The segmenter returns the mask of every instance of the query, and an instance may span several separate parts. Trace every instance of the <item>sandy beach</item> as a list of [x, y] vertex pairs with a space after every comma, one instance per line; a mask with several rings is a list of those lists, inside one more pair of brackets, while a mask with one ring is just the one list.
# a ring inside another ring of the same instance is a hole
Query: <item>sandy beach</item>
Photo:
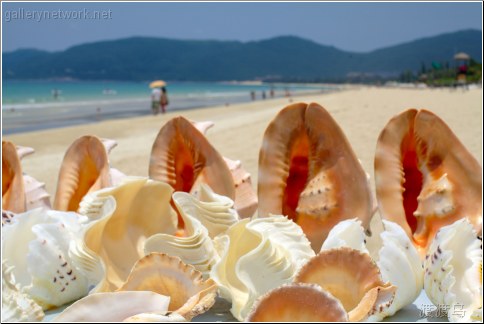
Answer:
[[[89, 134], [117, 140], [119, 146], [110, 153], [111, 165], [128, 175], [147, 176], [150, 153], [154, 139], [163, 124], [171, 118], [180, 115], [195, 121], [211, 120], [216, 124], [207, 134], [209, 141], [225, 157], [241, 160], [243, 165], [252, 175], [252, 182], [255, 189], [257, 184], [258, 156], [264, 131], [277, 112], [290, 103], [287, 98], [271, 100], [262, 100], [249, 103], [192, 110], [170, 112], [164, 115], [127, 118], [54, 129], [30, 132], [4, 136], [4, 140], [9, 140], [18, 145], [33, 147], [36, 152], [22, 161], [23, 171], [41, 181], [46, 183], [48, 191], [54, 196], [59, 168], [65, 152], [69, 145], [78, 137]], [[354, 87], [355, 88], [333, 93], [295, 97], [292, 102], [317, 102], [328, 110], [344, 131], [357, 155], [361, 160], [365, 170], [371, 175], [371, 182], [373, 187], [373, 161], [376, 142], [380, 132], [391, 117], [408, 108], [424, 108], [432, 111], [445, 121], [482, 166], [482, 92], [480, 88], [467, 91], [444, 89], [414, 89], [392, 88]]]

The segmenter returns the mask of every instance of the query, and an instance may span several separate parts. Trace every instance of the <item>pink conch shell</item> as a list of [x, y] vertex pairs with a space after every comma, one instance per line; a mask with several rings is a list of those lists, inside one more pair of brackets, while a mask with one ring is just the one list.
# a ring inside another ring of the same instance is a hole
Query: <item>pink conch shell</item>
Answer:
[[284, 107], [269, 125], [265, 132], [259, 158], [258, 196], [259, 200], [259, 217], [266, 217], [272, 214], [286, 215], [300, 225], [311, 243], [313, 250], [319, 251], [323, 242], [332, 228], [342, 220], [357, 217], [362, 220], [363, 226], [367, 229], [372, 213], [372, 199], [366, 175], [343, 132], [336, 122], [324, 108], [315, 103], [299, 103]]
[[400, 225], [423, 255], [436, 233], [441, 227], [451, 224], [464, 217], [468, 218], [477, 232], [481, 233], [482, 219], [482, 168], [445, 123], [434, 114], [426, 110], [409, 109], [392, 118], [381, 132], [377, 145], [375, 159], [375, 170], [376, 192], [381, 216]]
[[2, 141], [2, 209], [17, 213], [23, 213], [26, 209], [26, 202], [24, 185], [21, 164], [14, 144], [7, 141]]

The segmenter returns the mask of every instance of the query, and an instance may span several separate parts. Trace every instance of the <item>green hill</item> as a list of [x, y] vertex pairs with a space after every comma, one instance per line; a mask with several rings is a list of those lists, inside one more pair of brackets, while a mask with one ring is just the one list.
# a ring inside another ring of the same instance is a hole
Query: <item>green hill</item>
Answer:
[[395, 76], [406, 70], [418, 71], [423, 64], [430, 66], [432, 62], [451, 62], [454, 53], [464, 51], [479, 62], [482, 55], [482, 31], [466, 30], [422, 39], [365, 53], [354, 53], [341, 50], [296, 37], [285, 36], [259, 41], [246, 42], [230, 41], [191, 41], [157, 38], [137, 37], [78, 45], [61, 52], [49, 52], [34, 50], [19, 50], [2, 54], [3, 76], [9, 79], [34, 79], [71, 78], [85, 80], [148, 80], [162, 78], [169, 80], [215, 81], [220, 80], [249, 80], [254, 79], [304, 81], [334, 81], [343, 80], [353, 75], [366, 74], [384, 76]]

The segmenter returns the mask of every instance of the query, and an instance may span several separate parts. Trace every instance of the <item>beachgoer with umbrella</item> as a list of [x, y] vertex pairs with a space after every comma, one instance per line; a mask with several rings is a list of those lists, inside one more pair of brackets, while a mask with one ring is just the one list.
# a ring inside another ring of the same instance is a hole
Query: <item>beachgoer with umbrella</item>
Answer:
[[151, 82], [149, 86], [152, 90], [151, 98], [153, 115], [157, 115], [159, 112], [161, 107], [162, 113], [165, 113], [165, 108], [168, 103], [168, 100], [165, 85], [166, 87], [166, 82], [162, 80], [158, 80]]

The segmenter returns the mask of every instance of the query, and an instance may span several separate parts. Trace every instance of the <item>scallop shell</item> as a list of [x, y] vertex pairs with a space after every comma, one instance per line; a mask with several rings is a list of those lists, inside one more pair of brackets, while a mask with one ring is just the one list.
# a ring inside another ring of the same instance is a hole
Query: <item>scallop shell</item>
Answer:
[[243, 168], [241, 162], [238, 160], [231, 160], [225, 157], [223, 157], [232, 175], [235, 187], [235, 208], [242, 219], [243, 218], [247, 218], [252, 216], [255, 212], [257, 210], [258, 204], [257, 196], [252, 186], [251, 178], [249, 173]]
[[303, 284], [290, 284], [272, 290], [259, 299], [252, 310], [247, 319], [248, 322], [348, 322], [348, 315], [340, 302], [330, 294], [317, 285]]
[[428, 250], [424, 264], [425, 271], [424, 280], [424, 285], [427, 295], [432, 302], [442, 308], [446, 307], [449, 320], [462, 322], [475, 321], [482, 322], [482, 242], [477, 238], [477, 234], [468, 219], [464, 218], [450, 225], [442, 227], [436, 235]]
[[423, 287], [423, 269], [419, 254], [404, 231], [398, 224], [383, 220], [384, 230], [380, 233], [373, 232], [373, 237], [366, 237], [360, 221], [355, 219], [342, 221], [331, 230], [331, 231], [323, 245], [322, 250], [328, 250], [334, 248], [347, 247], [359, 250], [361, 252], [370, 254], [372, 258], [377, 264], [382, 275], [382, 279], [389, 282], [397, 288], [393, 301], [389, 308], [374, 314], [369, 320], [372, 321], [381, 320], [385, 317], [394, 315], [397, 311], [410, 304], [420, 295]]
[[17, 154], [17, 151], [13, 143], [6, 141], [2, 141], [2, 210], [6, 210], [15, 213], [21, 213], [26, 211], [26, 204], [25, 191], [20, 160]]
[[2, 301], [1, 316], [2, 322], [8, 322], [41, 321], [44, 317], [44, 313], [41, 307], [27, 295], [20, 291], [19, 287], [15, 284], [15, 280], [12, 274], [12, 267], [8, 267], [5, 261], [2, 261]]
[[[197, 218], [201, 218], [207, 224], [206, 218], [211, 217], [210, 222], [217, 223], [217, 213], [209, 210], [207, 207], [223, 208], [221, 216], [231, 217], [233, 215], [223, 215], [228, 213], [228, 207], [219, 206], [205, 206], [188, 193], [182, 192], [177, 192], [173, 194], [173, 200], [185, 224], [185, 229], [182, 236], [160, 233], [154, 235], [148, 238], [144, 245], [144, 253], [159, 252], [180, 257], [183, 262], [192, 265], [207, 278], [211, 268], [218, 258], [208, 231]], [[219, 220], [224, 221], [222, 217]]]
[[409, 109], [392, 118], [381, 132], [377, 145], [375, 159], [375, 169], [376, 191], [381, 216], [400, 225], [418, 248], [423, 255], [436, 232], [443, 226], [448, 225], [465, 216], [470, 220], [476, 231], [480, 232], [482, 224], [482, 168], [444, 122], [434, 114], [426, 110]]
[[71, 253], [81, 267], [86, 277], [92, 278], [90, 284], [96, 285], [91, 292], [107, 292], [116, 290], [125, 282], [133, 266], [144, 254], [144, 242], [151, 236], [158, 233], [165, 233], [174, 234], [176, 230], [176, 215], [169, 203], [172, 191], [171, 187], [166, 184], [144, 178], [126, 178], [121, 185], [111, 188], [106, 188], [92, 193], [85, 197], [79, 209], [80, 213], [86, 215], [92, 220], [82, 235], [83, 239], [71, 248]]
[[184, 263], [177, 257], [172, 257], [165, 254], [152, 253], [137, 261], [125, 283], [117, 291], [126, 291], [130, 290], [139, 291], [152, 291], [165, 296], [170, 296], [170, 302], [168, 310], [178, 314], [189, 320], [196, 316], [205, 312], [213, 306], [217, 292], [217, 287], [213, 279], [203, 280], [202, 274], [193, 267]]
[[52, 321], [65, 323], [72, 322], [120, 322], [130, 318], [135, 315], [147, 312], [166, 312], [171, 298], [149, 291], [124, 291], [120, 292], [109, 292], [92, 294], [76, 302], [68, 307]]
[[79, 298], [87, 294], [88, 290], [87, 280], [78, 269], [75, 262], [68, 253], [70, 243], [77, 240], [85, 219], [78, 214], [40, 209], [35, 209], [25, 213], [17, 214], [11, 223], [2, 227], [2, 260], [9, 267], [13, 267], [12, 274], [21, 291], [27, 294], [44, 309], [48, 309], [59, 306]]
[[[175, 191], [192, 192], [198, 190], [199, 183], [206, 183], [217, 193], [233, 199], [235, 195], [234, 185], [231, 174], [222, 157], [211, 145], [202, 133], [193, 126], [194, 125], [183, 117], [176, 117], [167, 122], [161, 129], [154, 142], [151, 153], [149, 169], [149, 177], [169, 184]], [[183, 228], [183, 220], [179, 215], [179, 226]]]
[[350, 321], [361, 321], [366, 320], [378, 312], [383, 312], [391, 305], [396, 289], [396, 287], [382, 281], [379, 269], [368, 254], [359, 252], [360, 251], [344, 247], [321, 252], [306, 263], [296, 275], [295, 282], [300, 283], [312, 283], [320, 285], [323, 289], [329, 292], [341, 302], [348, 313]]
[[304, 235], [300, 227], [290, 220], [282, 216], [274, 216], [255, 220], [243, 219], [229, 228], [226, 233], [217, 237], [214, 242], [221, 258], [212, 268], [211, 277], [219, 286], [219, 292], [220, 296], [232, 302], [231, 312], [238, 320], [244, 320], [256, 299], [268, 291], [285, 283], [291, 282], [298, 269], [310, 258], [314, 255], [309, 242]]
[[324, 108], [315, 103], [298, 103], [285, 107], [269, 125], [265, 132], [259, 158], [258, 196], [259, 204], [259, 217], [264, 217], [270, 214], [284, 214], [301, 226], [315, 251], [319, 251], [331, 228], [340, 221], [355, 216], [362, 220], [366, 228], [372, 215], [372, 200], [365, 173], [344, 134], [336, 122]]

